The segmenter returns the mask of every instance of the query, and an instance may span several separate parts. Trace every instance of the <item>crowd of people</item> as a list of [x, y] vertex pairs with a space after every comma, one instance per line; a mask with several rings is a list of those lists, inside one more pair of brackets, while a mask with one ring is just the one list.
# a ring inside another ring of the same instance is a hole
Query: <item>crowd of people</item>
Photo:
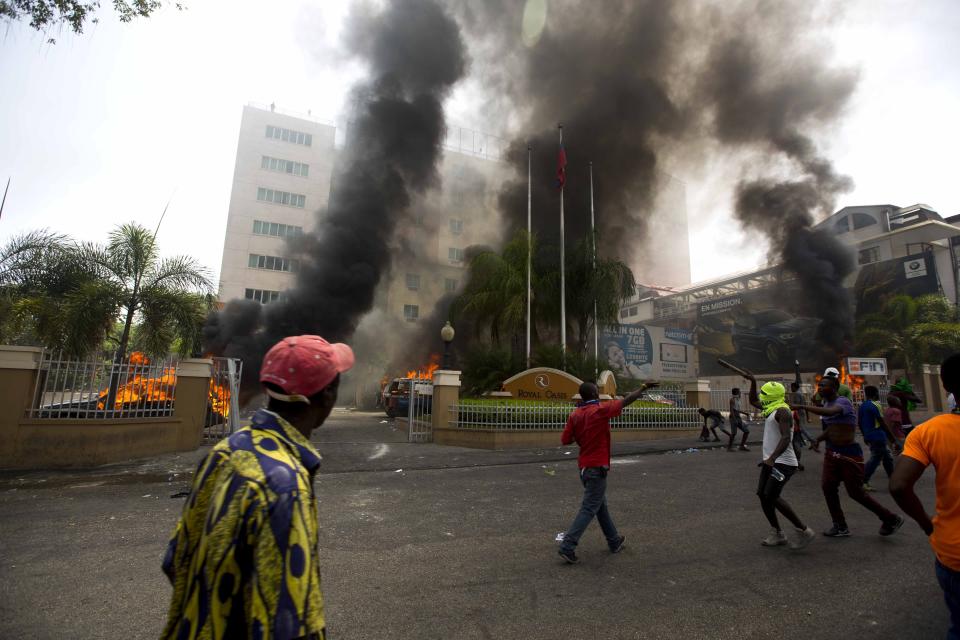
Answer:
[[[354, 365], [354, 354], [348, 345], [330, 343], [317, 336], [296, 336], [279, 341], [264, 357], [259, 376], [269, 404], [255, 413], [250, 423], [213, 447], [198, 466], [190, 493], [164, 557], [163, 569], [174, 588], [163, 638], [179, 639], [239, 637], [324, 640], [326, 632], [318, 557], [318, 521], [313, 482], [321, 457], [310, 442], [311, 433], [327, 419], [337, 399], [340, 375]], [[842, 483], [849, 497], [878, 516], [881, 536], [893, 535], [905, 521], [867, 494], [875, 471], [882, 465], [889, 476], [890, 492], [898, 506], [925, 531], [935, 554], [935, 570], [952, 619], [947, 638], [958, 640], [960, 631], [960, 415], [954, 410], [913, 427], [908, 404], [918, 400], [907, 387], [890, 394], [883, 409], [876, 389], [869, 386], [858, 412], [843, 391], [838, 377], [829, 370], [818, 383], [817, 403], [804, 403], [798, 382], [789, 391], [778, 381], [760, 384], [752, 373], [743, 371], [750, 384], [747, 401], [763, 418], [762, 449], [757, 494], [771, 533], [761, 541], [764, 546], [802, 549], [817, 536], [783, 497], [784, 487], [798, 470], [805, 441], [814, 452], [825, 446], [821, 486], [833, 524], [823, 535], [833, 538], [851, 535], [838, 494]], [[578, 468], [584, 491], [581, 506], [559, 544], [558, 553], [567, 564], [580, 561], [575, 550], [588, 525], [596, 518], [612, 554], [623, 550], [626, 538], [616, 528], [605, 496], [610, 465], [610, 421], [656, 383], [648, 383], [622, 399], [601, 402], [597, 385], [587, 381], [580, 388], [581, 401], [569, 416], [560, 441], [579, 445]], [[748, 411], [736, 389], [730, 399], [727, 449], [732, 451], [738, 431], [742, 434], [738, 450], [746, 451]], [[936, 515], [931, 518], [913, 488], [930, 465], [936, 469]], [[960, 356], [947, 357], [941, 367], [942, 384], [951, 395], [960, 392]], [[726, 423], [720, 412], [700, 409], [705, 422], [701, 439], [720, 441], [716, 431]], [[813, 438], [803, 429], [801, 415], [820, 416], [823, 431]], [[871, 453], [867, 463], [855, 435], [858, 426]], [[794, 528], [789, 539], [778, 519], [782, 515]]]
[[[850, 532], [838, 491], [842, 483], [849, 498], [874, 514], [879, 521], [879, 536], [894, 535], [906, 520], [870, 496], [872, 479], [879, 466], [884, 466], [893, 500], [926, 533], [935, 554], [935, 570], [952, 620], [947, 640], [960, 640], [960, 417], [954, 401], [947, 412], [914, 427], [909, 411], [912, 403], [921, 401], [905, 381], [898, 382], [887, 396], [887, 407], [881, 407], [878, 387], [865, 386], [863, 403], [855, 410], [850, 389], [841, 383], [838, 370], [830, 366], [818, 382], [813, 402], [804, 402], [798, 375], [788, 391], [782, 383], [773, 380], [760, 385], [752, 372], [741, 370], [750, 384], [748, 402], [763, 417], [762, 450], [757, 492], [763, 513], [772, 530], [761, 542], [762, 546], [802, 549], [816, 538], [816, 532], [806, 524], [783, 497], [784, 488], [795, 473], [804, 469], [801, 462], [804, 446], [817, 453], [824, 444], [821, 487], [832, 524], [822, 535], [829, 538], [848, 537]], [[586, 382], [579, 388], [583, 400], [569, 418], [562, 437], [563, 444], [577, 443], [580, 447], [579, 468], [585, 496], [571, 526], [561, 538], [558, 553], [568, 563], [580, 562], [574, 550], [588, 525], [596, 516], [612, 553], [622, 550], [625, 538], [616, 531], [606, 500], [606, 480], [610, 467], [610, 421], [642, 394], [647, 385], [621, 400], [600, 403], [596, 385]], [[731, 391], [727, 420], [717, 409], [698, 409], [703, 420], [700, 441], [721, 442], [718, 429], [728, 436], [726, 451], [733, 451], [737, 432], [743, 433], [738, 450], [746, 452], [749, 433], [740, 389]], [[936, 470], [936, 515], [931, 518], [913, 488], [930, 464]], [[952, 398], [960, 391], [960, 353], [947, 358], [941, 366], [941, 382]], [[818, 416], [823, 429], [813, 437], [803, 426], [809, 415]], [[794, 528], [789, 539], [778, 518], [782, 515]], [[857, 436], [858, 427], [871, 456], [867, 462]]]

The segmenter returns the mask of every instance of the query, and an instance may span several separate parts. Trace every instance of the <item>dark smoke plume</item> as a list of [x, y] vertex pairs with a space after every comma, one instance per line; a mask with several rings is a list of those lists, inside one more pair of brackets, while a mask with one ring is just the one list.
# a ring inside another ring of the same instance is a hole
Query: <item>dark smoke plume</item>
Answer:
[[[856, 74], [830, 67], [825, 58], [830, 46], [817, 38], [834, 17], [819, 4], [806, 2], [621, 0], [599, 3], [551, 1], [545, 29], [536, 44], [521, 43], [518, 33], [523, 9], [510, 1], [457, 4], [476, 65], [491, 93], [489, 112], [517, 114], [519, 135], [508, 154], [517, 178], [504, 189], [500, 203], [509, 228], [526, 227], [527, 139], [533, 140], [534, 229], [544, 243], [557, 243], [558, 194], [553, 184], [557, 147], [556, 123], [563, 123], [569, 164], [565, 196], [568, 245], [578, 241], [589, 229], [587, 162], [593, 160], [600, 249], [633, 265], [649, 243], [645, 231], [656, 195], [658, 171], [698, 172], [710, 158], [724, 157], [740, 164], [742, 177], [733, 198], [738, 219], [747, 227], [761, 232], [769, 239], [771, 258], [795, 273], [822, 324], [821, 336], [838, 350], [851, 333], [852, 307], [841, 280], [854, 268], [849, 250], [827, 233], [812, 230], [815, 221], [831, 213], [835, 198], [852, 186], [817, 150], [813, 140], [839, 120], [856, 86]], [[690, 211], [691, 227], [705, 213]]]
[[[804, 131], [833, 122], [841, 113], [856, 85], [855, 73], [824, 69], [817, 58], [784, 59], [784, 55], [774, 56], [757, 42], [730, 37], [718, 39], [709, 52], [714, 68], [705, 85], [705, 94], [714, 106], [714, 131], [721, 143], [758, 147], [767, 165], [773, 153], [788, 160], [791, 179], [759, 178], [741, 180], [735, 192], [735, 216], [748, 227], [762, 232], [770, 240], [770, 262], [780, 263], [797, 277], [805, 298], [801, 303], [823, 321], [819, 328], [819, 339], [840, 354], [848, 348], [853, 332], [854, 306], [843, 281], [855, 268], [851, 249], [835, 238], [831, 231], [813, 229], [816, 220], [832, 214], [837, 196], [853, 188], [851, 179], [837, 174]], [[778, 24], [759, 24], [776, 33]], [[788, 58], [795, 52], [785, 51]]]
[[205, 339], [213, 353], [243, 357], [248, 367], [245, 381], [257, 381], [255, 368], [268, 347], [284, 336], [310, 333], [332, 340], [347, 340], [374, 303], [374, 293], [391, 262], [390, 249], [397, 224], [409, 206], [412, 196], [437, 182], [437, 163], [446, 129], [442, 101], [466, 69], [466, 56], [457, 24], [431, 0], [392, 0], [380, 14], [361, 6], [349, 25], [347, 42], [353, 53], [370, 63], [369, 79], [354, 88], [355, 118], [348, 130], [346, 147], [339, 156], [328, 208], [318, 213], [317, 231], [297, 239], [293, 247], [302, 257], [300, 271], [286, 301], [258, 308], [242, 302], [232, 303], [208, 322]]

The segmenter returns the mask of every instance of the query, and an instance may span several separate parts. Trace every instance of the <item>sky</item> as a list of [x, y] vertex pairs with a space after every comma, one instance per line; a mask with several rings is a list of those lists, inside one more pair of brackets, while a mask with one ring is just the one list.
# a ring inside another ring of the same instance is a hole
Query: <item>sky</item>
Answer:
[[[189, 254], [217, 275], [219, 271], [242, 106], [252, 102], [310, 114], [334, 125], [342, 121], [342, 108], [351, 85], [364, 71], [341, 53], [340, 32], [351, 2], [187, 0], [184, 12], [168, 6], [150, 18], [121, 25], [105, 5], [98, 23], [79, 36], [63, 30], [41, 35], [22, 23], [0, 23], [0, 190], [10, 177], [10, 190], [0, 223], [0, 243], [19, 233], [44, 227], [82, 240], [103, 241], [112, 227], [132, 220], [154, 229], [170, 203], [157, 237], [164, 255]], [[840, 171], [852, 177], [857, 187], [836, 205], [926, 203], [944, 216], [960, 214], [960, 184], [954, 176], [960, 133], [956, 114], [960, 113], [960, 3], [950, 0], [861, 0], [843, 3], [843, 17], [829, 35], [826, 53], [835, 64], [859, 70], [859, 88], [840, 124], [821, 143]], [[729, 201], [733, 178], [716, 165], [678, 177], [686, 182], [693, 280], [700, 281], [754, 268], [765, 260], [763, 240], [741, 232], [731, 216]], [[451, 123], [500, 135], [488, 125], [490, 115], [473, 112], [467, 89], [454, 93], [447, 111]]]

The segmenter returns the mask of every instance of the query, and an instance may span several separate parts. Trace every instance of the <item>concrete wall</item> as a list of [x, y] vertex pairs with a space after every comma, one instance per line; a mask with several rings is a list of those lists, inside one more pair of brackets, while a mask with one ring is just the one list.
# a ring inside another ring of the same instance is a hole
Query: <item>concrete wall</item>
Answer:
[[204, 359], [182, 361], [179, 366], [174, 411], [171, 417], [116, 419], [31, 419], [26, 417], [28, 408], [32, 405], [40, 354], [40, 349], [20, 347], [0, 346], [0, 469], [23, 469], [88, 467], [164, 453], [197, 449], [201, 442], [212, 362]]

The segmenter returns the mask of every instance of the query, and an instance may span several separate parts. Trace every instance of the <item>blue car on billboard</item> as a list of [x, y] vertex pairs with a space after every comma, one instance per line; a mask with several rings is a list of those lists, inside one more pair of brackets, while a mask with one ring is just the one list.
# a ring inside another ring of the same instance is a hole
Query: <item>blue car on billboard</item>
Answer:
[[794, 359], [813, 343], [821, 320], [816, 318], [798, 317], [776, 308], [762, 311], [744, 314], [737, 317], [732, 326], [731, 333], [733, 347], [736, 353], [753, 352], [761, 354], [771, 365]]

